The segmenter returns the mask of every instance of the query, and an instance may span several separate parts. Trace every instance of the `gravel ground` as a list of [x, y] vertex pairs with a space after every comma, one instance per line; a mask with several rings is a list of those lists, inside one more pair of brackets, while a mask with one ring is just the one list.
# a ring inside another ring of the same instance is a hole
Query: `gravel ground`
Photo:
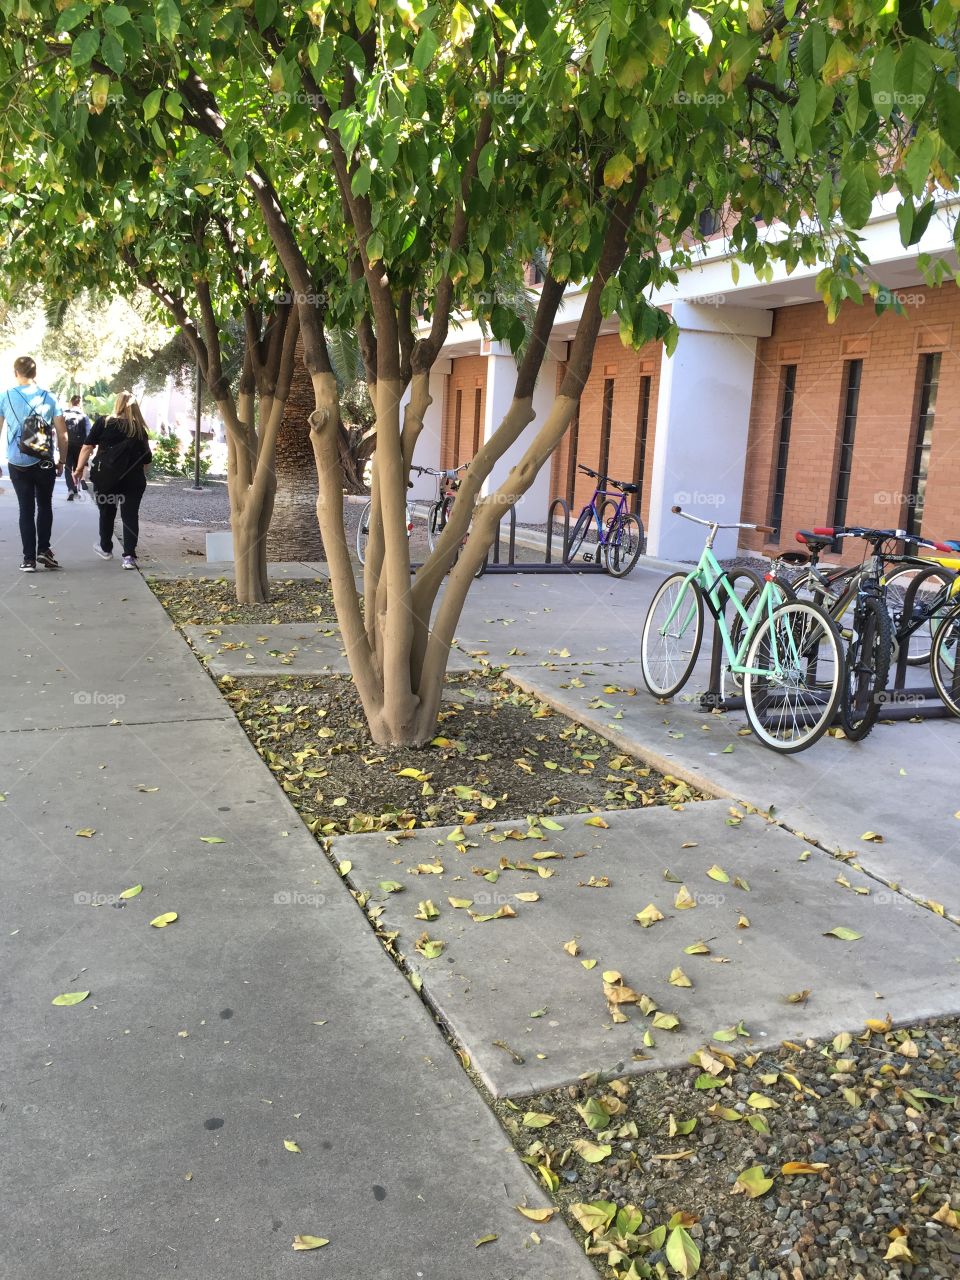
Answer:
[[141, 519], [168, 526], [189, 526], [212, 531], [229, 527], [229, 502], [225, 480], [207, 479], [203, 493], [190, 492], [192, 478], [159, 476], [150, 478], [141, 506]]
[[[909, 1280], [960, 1276], [960, 1021], [948, 1020], [909, 1030], [891, 1030], [878, 1021], [858, 1035], [765, 1048], [751, 1044], [747, 1057], [726, 1057], [730, 1042], [710, 1043], [702, 1060], [685, 1072], [658, 1072], [603, 1083], [593, 1080], [516, 1104], [500, 1101], [494, 1104], [523, 1159], [536, 1170], [605, 1277], [697, 1276], [707, 1280]], [[687, 1271], [675, 1264], [686, 1246]]]

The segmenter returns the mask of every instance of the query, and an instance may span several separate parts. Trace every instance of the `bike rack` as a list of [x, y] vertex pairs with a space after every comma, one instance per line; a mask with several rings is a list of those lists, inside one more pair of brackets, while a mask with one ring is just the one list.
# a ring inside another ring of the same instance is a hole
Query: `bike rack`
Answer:
[[[745, 704], [742, 695], [725, 698], [721, 695], [722, 671], [725, 656], [722, 635], [714, 619], [714, 630], [711, 654], [710, 672], [707, 689], [699, 695], [698, 701], [701, 707], [708, 710], [742, 710]], [[741, 567], [726, 575], [732, 587], [738, 579], [747, 579], [754, 585], [756, 581], [756, 572]], [[730, 603], [729, 596], [724, 600], [724, 617]]]
[[[943, 718], [953, 715], [940, 698], [934, 685], [907, 687], [906, 680], [908, 670], [909, 638], [900, 646], [892, 685], [885, 692], [881, 719]], [[903, 614], [906, 618], [912, 616], [914, 601], [920, 587], [927, 578], [934, 576], [944, 576], [947, 571], [936, 565], [932, 565], [929, 569], [918, 571], [904, 593]]]
[[[570, 505], [562, 498], [556, 497], [548, 507], [545, 555], [544, 561], [516, 561], [516, 538], [517, 524], [515, 507], [511, 506], [498, 524], [495, 539], [478, 576], [494, 573], [530, 573], [534, 574], [567, 573], [586, 574], [608, 572], [603, 562], [567, 564], [566, 558], [570, 541]], [[563, 532], [562, 551], [558, 561], [553, 557], [554, 517], [559, 510], [563, 515]], [[501, 526], [505, 519], [509, 519], [509, 534], [507, 540], [507, 560], [501, 559]]]

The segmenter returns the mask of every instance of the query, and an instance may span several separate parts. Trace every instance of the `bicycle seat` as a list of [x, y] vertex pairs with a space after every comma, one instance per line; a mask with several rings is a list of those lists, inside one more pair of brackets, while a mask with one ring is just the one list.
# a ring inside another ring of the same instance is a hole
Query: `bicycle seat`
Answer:
[[795, 535], [796, 541], [809, 547], [811, 552], [817, 553], [832, 545], [833, 538], [829, 537], [806, 530], [799, 530]]
[[613, 481], [611, 482], [625, 494], [633, 494], [639, 492], [639, 484], [635, 483], [625, 483]]

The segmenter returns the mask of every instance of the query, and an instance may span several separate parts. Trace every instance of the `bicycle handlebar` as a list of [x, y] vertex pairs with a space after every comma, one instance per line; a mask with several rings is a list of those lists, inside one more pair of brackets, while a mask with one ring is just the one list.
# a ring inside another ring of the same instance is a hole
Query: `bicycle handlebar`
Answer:
[[453, 478], [460, 472], [466, 470], [470, 465], [469, 461], [453, 469], [437, 469], [430, 467], [422, 467], [415, 465], [411, 465], [410, 470], [416, 472], [420, 475], [424, 474], [448, 478]]
[[691, 521], [715, 529], [743, 529], [772, 534], [776, 531], [772, 527], [753, 523], [724, 523], [708, 520], [694, 516], [686, 512], [678, 504], [671, 507], [671, 512]]
[[622, 491], [632, 492], [631, 486], [631, 482], [624, 482], [613, 479], [609, 474], [601, 474], [596, 471], [581, 464], [577, 464], [577, 469], [587, 475], [599, 481], [598, 488], [604, 484], [609, 484]]
[[891, 530], [873, 529], [861, 526], [849, 527], [815, 527], [811, 530], [815, 535], [832, 539], [839, 539], [847, 537], [854, 537], [877, 543], [881, 541], [893, 540], [916, 544], [948, 555], [955, 550], [949, 543], [925, 538], [902, 529]]

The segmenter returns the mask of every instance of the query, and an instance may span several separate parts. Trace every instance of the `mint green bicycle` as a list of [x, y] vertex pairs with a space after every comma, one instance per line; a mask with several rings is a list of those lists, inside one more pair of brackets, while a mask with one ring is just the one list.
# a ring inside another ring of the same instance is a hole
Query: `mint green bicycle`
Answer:
[[[675, 505], [672, 512], [709, 529], [698, 565], [688, 573], [677, 572], [666, 579], [655, 593], [642, 628], [641, 671], [648, 690], [658, 698], [670, 698], [686, 684], [697, 662], [703, 637], [705, 613], [708, 609], [720, 634], [726, 661], [723, 675], [742, 685], [745, 712], [753, 732], [764, 745], [783, 753], [794, 753], [813, 745], [833, 722], [842, 689], [844, 664], [839, 630], [825, 611], [812, 602], [788, 598], [770, 574], [746, 609], [713, 553], [714, 540], [719, 529], [773, 530], [750, 523], [722, 524], [692, 516]], [[732, 626], [727, 626], [726, 611], [731, 601], [734, 609]]]

